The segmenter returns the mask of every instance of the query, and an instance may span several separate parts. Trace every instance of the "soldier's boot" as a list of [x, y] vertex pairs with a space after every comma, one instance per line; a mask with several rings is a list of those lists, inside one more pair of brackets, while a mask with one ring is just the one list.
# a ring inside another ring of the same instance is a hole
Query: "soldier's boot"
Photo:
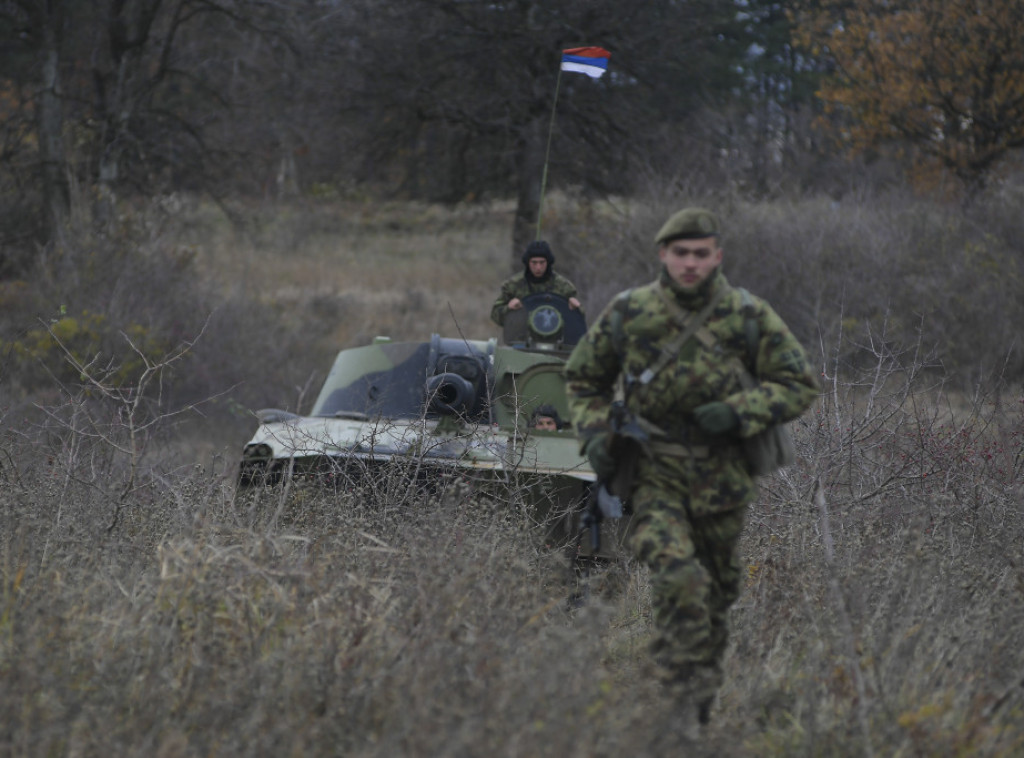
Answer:
[[691, 701], [686, 700], [678, 702], [676, 713], [673, 723], [673, 731], [681, 738], [691, 743], [697, 743], [701, 740], [703, 724], [700, 719], [700, 708]]
[[709, 724], [719, 682], [716, 676], [716, 668], [704, 665], [688, 664], [674, 667], [656, 666], [657, 675], [674, 705], [674, 712], [678, 715], [676, 719], [677, 731], [691, 741], [699, 740], [703, 728]]
[[701, 698], [702, 692], [699, 686], [699, 677], [694, 675], [693, 667], [677, 668], [669, 668], [657, 666], [656, 671], [665, 693], [669, 698], [672, 715], [671, 723], [673, 736], [694, 744], [700, 740], [703, 725], [708, 722], [704, 719], [705, 710], [710, 713], [710, 705], [705, 709], [704, 702]]
[[698, 717], [699, 723], [703, 726], [707, 726], [711, 720], [711, 713], [714, 701], [714, 696], [706, 697], [699, 701], [698, 706]]

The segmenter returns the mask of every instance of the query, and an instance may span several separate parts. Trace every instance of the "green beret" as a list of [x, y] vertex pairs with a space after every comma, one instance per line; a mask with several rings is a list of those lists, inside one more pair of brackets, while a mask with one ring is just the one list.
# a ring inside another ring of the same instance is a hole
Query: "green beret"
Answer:
[[685, 208], [672, 215], [665, 223], [655, 237], [656, 244], [663, 244], [675, 239], [686, 238], [702, 238], [720, 235], [720, 225], [716, 216], [709, 211], [701, 208]]

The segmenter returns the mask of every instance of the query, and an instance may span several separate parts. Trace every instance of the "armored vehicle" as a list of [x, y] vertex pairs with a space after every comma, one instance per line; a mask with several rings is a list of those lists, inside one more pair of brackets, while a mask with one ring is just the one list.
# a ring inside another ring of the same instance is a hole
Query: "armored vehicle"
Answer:
[[[478, 341], [434, 335], [424, 342], [399, 342], [379, 337], [370, 345], [340, 350], [308, 417], [270, 408], [258, 411], [259, 427], [243, 451], [238, 480], [242, 485], [273, 483], [289, 476], [313, 477], [348, 486], [401, 469], [410, 478], [431, 483], [457, 476], [479, 488], [514, 483], [517, 492], [529, 494], [539, 518], [567, 538], [578, 521], [579, 507], [596, 475], [579, 453], [578, 443], [570, 424], [562, 369], [569, 352], [586, 330], [585, 317], [558, 294], [542, 293], [523, 298], [524, 307], [508, 314], [501, 344], [496, 340]], [[540, 408], [564, 421], [554, 430], [535, 429], [530, 418]]]

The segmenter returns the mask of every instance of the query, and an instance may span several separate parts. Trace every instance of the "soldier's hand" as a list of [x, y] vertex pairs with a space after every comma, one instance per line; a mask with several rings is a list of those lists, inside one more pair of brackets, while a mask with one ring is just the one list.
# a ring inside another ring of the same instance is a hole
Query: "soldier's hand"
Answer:
[[517, 310], [522, 308], [522, 301], [518, 298], [513, 298], [508, 302], [507, 306], [509, 310]]
[[739, 418], [731, 406], [724, 402], [714, 401], [697, 407], [694, 411], [694, 417], [701, 430], [710, 435], [722, 435], [736, 430], [739, 426]]
[[568, 303], [570, 310], [580, 309], [581, 305], [580, 301], [574, 297], [568, 297]]
[[609, 434], [596, 434], [585, 445], [584, 452], [593, 469], [597, 475], [598, 479], [609, 479], [615, 472], [615, 462], [610, 452]]

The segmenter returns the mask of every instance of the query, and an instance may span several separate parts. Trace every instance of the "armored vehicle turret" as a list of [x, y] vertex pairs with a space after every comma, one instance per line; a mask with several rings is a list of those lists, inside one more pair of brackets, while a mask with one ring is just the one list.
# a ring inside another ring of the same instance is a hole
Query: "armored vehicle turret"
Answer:
[[[575, 434], [567, 421], [554, 430], [535, 429], [530, 420], [536, 410], [545, 406], [563, 420], [569, 418], [562, 368], [570, 351], [586, 330], [585, 318], [561, 296], [542, 292], [523, 299], [524, 307], [511, 313], [504, 326], [503, 340], [476, 341], [435, 335], [423, 342], [401, 342], [379, 337], [372, 344], [340, 350], [308, 417], [274, 409], [258, 410], [259, 427], [243, 451], [239, 474], [241, 485], [275, 483], [289, 476], [313, 477], [350, 485], [400, 464], [409, 475], [428, 482], [455, 475], [487, 487], [515, 476], [521, 492], [523, 477], [536, 479], [535, 491], [542, 518], [575, 512], [596, 475], [580, 452]], [[571, 532], [572, 518], [563, 531]]]

